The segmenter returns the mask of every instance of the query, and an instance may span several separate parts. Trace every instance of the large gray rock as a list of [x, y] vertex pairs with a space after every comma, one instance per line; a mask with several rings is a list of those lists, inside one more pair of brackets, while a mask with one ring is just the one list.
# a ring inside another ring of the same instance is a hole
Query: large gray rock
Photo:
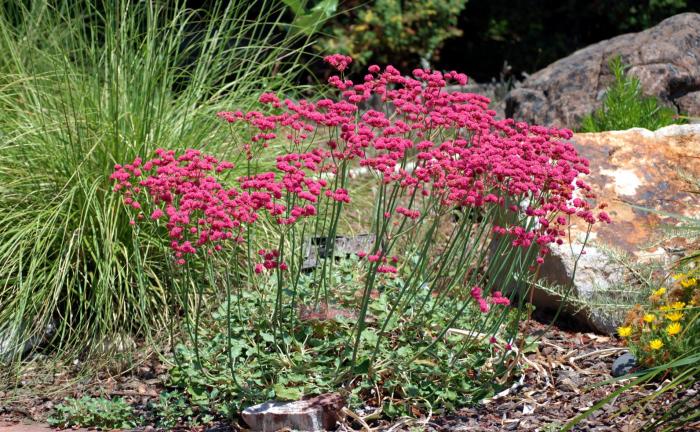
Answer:
[[604, 93], [613, 79], [608, 67], [609, 60], [620, 55], [624, 64], [630, 65], [629, 74], [639, 77], [644, 93], [658, 97], [666, 104], [692, 116], [700, 116], [700, 13], [684, 13], [664, 20], [656, 26], [641, 32], [626, 34], [591, 45], [555, 62], [527, 78], [520, 87], [513, 90], [506, 96], [506, 116], [533, 123], [572, 128], [578, 128], [582, 117], [601, 106]]

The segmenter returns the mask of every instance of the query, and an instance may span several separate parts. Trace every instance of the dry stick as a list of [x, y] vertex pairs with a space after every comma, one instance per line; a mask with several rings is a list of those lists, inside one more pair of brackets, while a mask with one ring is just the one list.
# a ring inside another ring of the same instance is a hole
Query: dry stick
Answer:
[[345, 407], [344, 406], [341, 410], [342, 413], [352, 418], [362, 425], [363, 429], [364, 430], [368, 432], [375, 430], [369, 426], [364, 419], [357, 414]]
[[606, 357], [620, 351], [627, 351], [627, 348], [615, 347], [613, 348], [608, 348], [594, 351], [590, 352], [574, 357], [569, 358], [568, 363], [577, 369], [580, 370], [580, 369], [574, 362], [581, 359], [592, 355], [604, 353], [603, 357]]

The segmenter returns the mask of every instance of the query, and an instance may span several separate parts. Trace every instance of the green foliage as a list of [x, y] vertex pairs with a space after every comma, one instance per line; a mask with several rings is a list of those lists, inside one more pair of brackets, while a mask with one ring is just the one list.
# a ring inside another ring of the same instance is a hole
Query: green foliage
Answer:
[[165, 430], [171, 430], [179, 425], [198, 426], [204, 424], [210, 423], [213, 417], [207, 414], [200, 415], [200, 411], [197, 407], [192, 405], [189, 399], [184, 394], [174, 391], [172, 392], [162, 392], [159, 396], [159, 400], [153, 403], [150, 407], [156, 426]]
[[94, 427], [104, 429], [132, 429], [141, 423], [141, 419], [136, 416], [132, 407], [121, 398], [113, 399], [83, 397], [79, 399], [68, 398], [62, 403], [56, 406], [54, 412], [48, 419], [48, 423], [52, 426], [61, 428], [78, 427]]
[[[402, 279], [387, 280], [370, 308], [368, 326], [361, 336], [366, 343], [352, 369], [352, 345], [346, 342], [353, 336], [355, 319], [350, 312], [359, 300], [357, 296], [362, 287], [357, 259], [350, 259], [337, 265], [332, 277], [334, 292], [341, 294], [341, 302], [317, 311], [301, 308], [301, 312], [288, 309], [284, 312], [293, 316], [289, 323], [275, 331], [260, 317], [272, 315], [272, 307], [259, 299], [274, 295], [274, 282], [256, 292], [244, 291], [221, 304], [211, 315], [212, 319], [201, 327], [198, 346], [180, 344], [175, 350], [174, 368], [170, 371], [170, 384], [186, 395], [189, 404], [204, 414], [229, 416], [248, 406], [271, 399], [296, 400], [305, 396], [340, 390], [345, 393], [352, 409], [368, 405], [391, 417], [427, 413], [429, 409], [450, 411], [489, 396], [501, 389], [504, 375], [514, 366], [515, 353], [503, 349], [506, 340], [516, 329], [517, 309], [493, 323], [495, 315], [482, 315], [476, 306], [451, 326], [462, 331], [440, 335], [440, 329], [455, 316], [455, 304], [444, 303], [436, 309], [429, 323], [411, 321], [411, 316], [395, 320], [385, 336], [378, 340], [379, 326], [389, 313], [389, 305], [397, 293], [392, 288], [403, 283]], [[299, 289], [299, 299], [313, 297], [312, 277], [302, 277]], [[497, 327], [498, 342], [492, 343], [479, 330], [489, 322]], [[372, 350], [378, 341], [380, 347], [376, 353]], [[435, 301], [431, 299], [426, 307], [432, 307]]]
[[166, 241], [145, 230], [135, 244], [121, 200], [111, 193], [109, 177], [115, 163], [153, 152], [155, 148], [210, 147], [227, 139], [220, 127], [216, 128], [216, 113], [232, 106], [252, 107], [262, 88], [290, 93], [296, 88], [290, 81], [301, 68], [298, 57], [307, 46], [307, 36], [292, 26], [281, 27], [287, 9], [273, 1], [253, 2], [244, 1], [214, 2], [207, 11], [188, 9], [184, 1], [44, 1], [2, 3], [0, 16], [0, 110], [0, 269], [0, 333], [12, 335], [11, 345], [19, 349], [34, 334], [41, 339], [49, 322], [57, 323], [56, 339], [68, 347], [78, 340], [81, 347], [108, 334], [123, 332], [145, 332], [162, 327], [168, 319], [168, 304], [174, 301], [169, 285], [169, 261], [161, 250]]
[[403, 67], [414, 67], [422, 61], [424, 66], [439, 56], [439, 51], [445, 40], [461, 35], [461, 31], [456, 25], [460, 13], [468, 0], [417, 0], [408, 2], [399, 0], [373, 0], [370, 4], [349, 2], [340, 3], [348, 10], [332, 21], [328, 29], [328, 36], [320, 41], [320, 47], [324, 53], [342, 53], [353, 57], [356, 67], [361, 67], [372, 62], [380, 64], [390, 63]]
[[283, 3], [289, 7], [295, 16], [292, 25], [301, 31], [310, 36], [315, 34], [325, 22], [335, 14], [338, 4], [338, 0], [321, 0], [308, 10], [305, 9], [306, 0], [283, 0]]
[[676, 118], [676, 112], [671, 108], [661, 106], [656, 98], [644, 96], [640, 85], [639, 79], [625, 74], [625, 68], [619, 56], [612, 59], [609, 64], [610, 69], [614, 76], [614, 81], [606, 92], [602, 107], [583, 119], [581, 128], [581, 132], [597, 132], [615, 130], [624, 130], [637, 127], [653, 130], [679, 122]]

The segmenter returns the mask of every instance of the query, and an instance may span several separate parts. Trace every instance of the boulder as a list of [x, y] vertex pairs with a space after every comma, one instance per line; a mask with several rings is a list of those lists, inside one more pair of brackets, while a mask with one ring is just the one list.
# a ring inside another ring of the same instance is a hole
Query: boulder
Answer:
[[346, 405], [343, 397], [336, 393], [328, 393], [311, 398], [292, 402], [270, 401], [247, 408], [241, 414], [242, 418], [248, 425], [251, 431], [272, 432], [280, 430], [295, 430], [315, 432], [316, 431], [335, 430], [336, 424], [340, 417], [342, 408]]
[[532, 123], [577, 129], [582, 118], [601, 106], [604, 93], [613, 79], [607, 63], [619, 54], [624, 64], [631, 66], [628, 73], [639, 78], [644, 93], [658, 97], [664, 103], [692, 116], [700, 116], [700, 13], [685, 13], [668, 18], [656, 26], [641, 32], [621, 35], [589, 46], [555, 62], [530, 76], [506, 96], [505, 116]]
[[[574, 135], [573, 140], [578, 151], [590, 160], [591, 173], [586, 179], [597, 195], [597, 201], [608, 203], [606, 210], [614, 221], [609, 224], [595, 224], [589, 234], [587, 223], [573, 218], [570, 227], [570, 241], [553, 248], [540, 270], [541, 280], [566, 288], [568, 311], [576, 320], [600, 332], [613, 333], [625, 315], [624, 305], [640, 301], [650, 294], [650, 287], [643, 284], [641, 275], [657, 269], [661, 276], [673, 261], [698, 245], [681, 235], [675, 236], [660, 228], [679, 224], [678, 216], [700, 218], [700, 195], [692, 193], [687, 176], [700, 178], [700, 124], [668, 126], [653, 132], [643, 129]], [[541, 309], [557, 309], [562, 297], [547, 289], [548, 284], [541, 284], [534, 292], [534, 303]], [[586, 241], [585, 254], [579, 254]]]

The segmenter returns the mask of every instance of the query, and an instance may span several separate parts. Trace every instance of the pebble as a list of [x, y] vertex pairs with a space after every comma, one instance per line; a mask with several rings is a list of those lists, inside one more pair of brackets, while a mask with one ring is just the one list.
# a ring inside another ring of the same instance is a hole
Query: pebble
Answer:
[[637, 365], [636, 359], [634, 355], [628, 352], [621, 355], [613, 362], [612, 367], [612, 376], [619, 377], [631, 373]]

